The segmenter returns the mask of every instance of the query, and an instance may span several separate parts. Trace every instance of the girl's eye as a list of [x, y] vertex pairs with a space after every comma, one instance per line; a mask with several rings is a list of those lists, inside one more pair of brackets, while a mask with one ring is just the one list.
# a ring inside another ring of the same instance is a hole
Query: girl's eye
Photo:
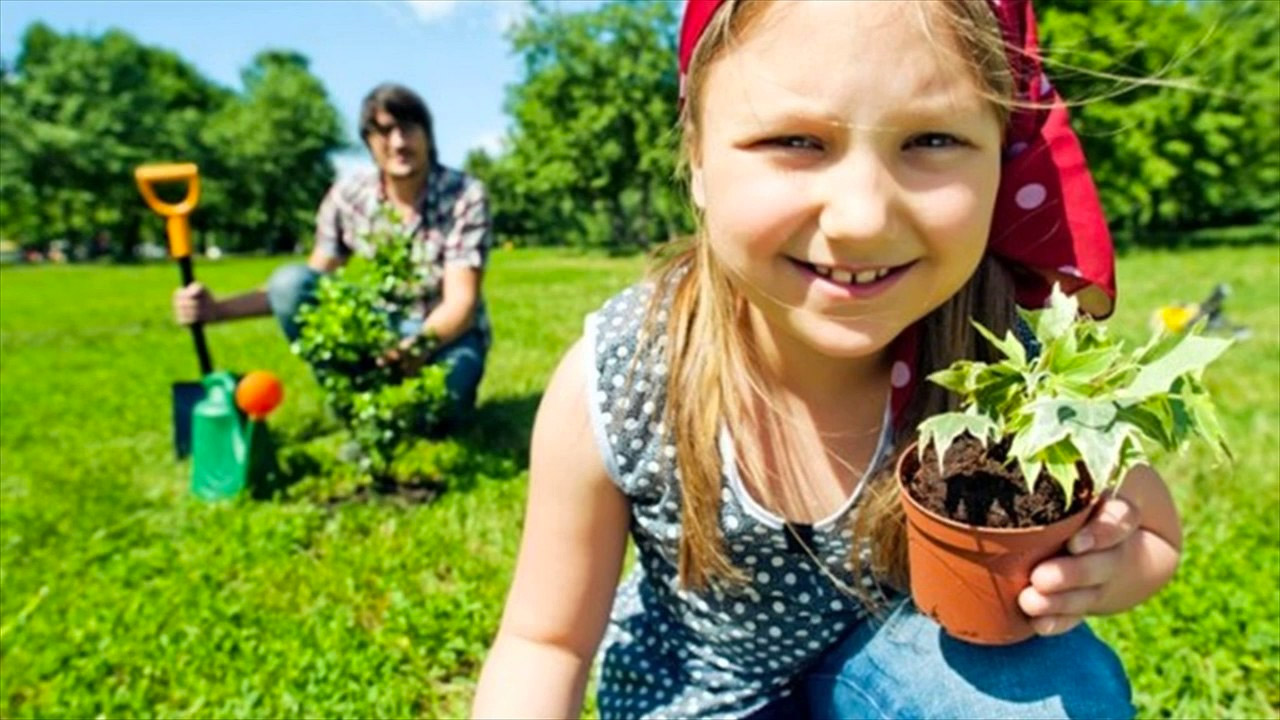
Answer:
[[769, 139], [764, 142], [764, 145], [786, 149], [803, 150], [823, 150], [822, 143], [816, 139], [809, 136], [793, 135], [791, 136], [782, 136]]
[[931, 132], [917, 135], [908, 140], [905, 146], [906, 149], [916, 148], [937, 149], [955, 147], [965, 144], [961, 139], [947, 133]]

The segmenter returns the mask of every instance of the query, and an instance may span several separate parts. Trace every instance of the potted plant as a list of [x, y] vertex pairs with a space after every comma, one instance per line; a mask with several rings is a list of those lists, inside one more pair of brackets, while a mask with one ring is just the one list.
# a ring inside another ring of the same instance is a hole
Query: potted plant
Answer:
[[1062, 551], [1066, 541], [1083, 526], [1097, 500], [1120, 484], [1129, 469], [1147, 460], [1144, 448], [1155, 446], [1174, 452], [1196, 434], [1208, 442], [1221, 458], [1228, 452], [1201, 375], [1204, 368], [1224, 351], [1231, 341], [1199, 336], [1194, 329], [1180, 334], [1157, 333], [1142, 347], [1130, 352], [1101, 325], [1079, 315], [1077, 302], [1055, 287], [1045, 310], [1019, 311], [1034, 333], [1039, 353], [1030, 352], [1010, 331], [1002, 340], [976, 322], [977, 330], [1000, 351], [1004, 359], [991, 363], [962, 360], [928, 377], [961, 397], [960, 411], [933, 416], [920, 424], [917, 443], [899, 459], [898, 477], [906, 518], [911, 587], [915, 604], [957, 638], [980, 644], [1008, 644], [1026, 639], [1035, 633], [1016, 602], [1035, 564]]

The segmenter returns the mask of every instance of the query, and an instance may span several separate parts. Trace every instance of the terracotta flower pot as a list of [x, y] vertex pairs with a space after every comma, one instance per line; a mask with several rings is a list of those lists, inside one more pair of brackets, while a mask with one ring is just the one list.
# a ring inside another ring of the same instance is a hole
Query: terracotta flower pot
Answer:
[[903, 480], [918, 470], [919, 462], [914, 444], [901, 456], [896, 473], [907, 520], [907, 536], [911, 589], [914, 602], [921, 612], [935, 619], [952, 637], [980, 645], [1003, 645], [1019, 642], [1034, 635], [1034, 630], [1016, 602], [1018, 594], [1028, 586], [1030, 572], [1037, 563], [1062, 551], [1067, 540], [1084, 525], [1091, 512], [1092, 506], [1049, 525], [1030, 528], [1000, 529], [973, 526], [944, 518], [922, 507], [909, 493]]

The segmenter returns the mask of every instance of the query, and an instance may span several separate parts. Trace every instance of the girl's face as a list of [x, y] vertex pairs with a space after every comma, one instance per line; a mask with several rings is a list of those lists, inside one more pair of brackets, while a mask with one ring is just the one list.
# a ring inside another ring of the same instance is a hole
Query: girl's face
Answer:
[[956, 50], [936, 45], [951, 39], [927, 35], [913, 9], [896, 2], [794, 2], [772, 6], [708, 68], [702, 88], [700, 126], [692, 145], [693, 196], [703, 215], [712, 250], [777, 340], [795, 340], [825, 358], [873, 357], [904, 329], [954, 295], [974, 272], [986, 245], [999, 177], [1002, 129], [996, 111], [981, 96]]

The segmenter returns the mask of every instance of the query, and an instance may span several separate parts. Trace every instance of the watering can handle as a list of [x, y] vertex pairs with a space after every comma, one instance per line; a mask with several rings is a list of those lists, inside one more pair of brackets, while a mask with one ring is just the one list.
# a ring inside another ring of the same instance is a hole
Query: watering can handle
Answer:
[[[194, 163], [140, 165], [135, 171], [135, 180], [145, 201], [153, 211], [165, 217], [170, 253], [178, 261], [183, 288], [195, 281], [194, 272], [191, 256], [190, 229], [188, 217], [198, 202], [200, 191], [198, 168]], [[190, 327], [202, 374], [206, 375], [212, 372], [213, 366], [201, 323], [193, 323]], [[164, 202], [155, 193], [153, 183], [184, 181], [188, 183], [185, 198], [177, 204]]]

